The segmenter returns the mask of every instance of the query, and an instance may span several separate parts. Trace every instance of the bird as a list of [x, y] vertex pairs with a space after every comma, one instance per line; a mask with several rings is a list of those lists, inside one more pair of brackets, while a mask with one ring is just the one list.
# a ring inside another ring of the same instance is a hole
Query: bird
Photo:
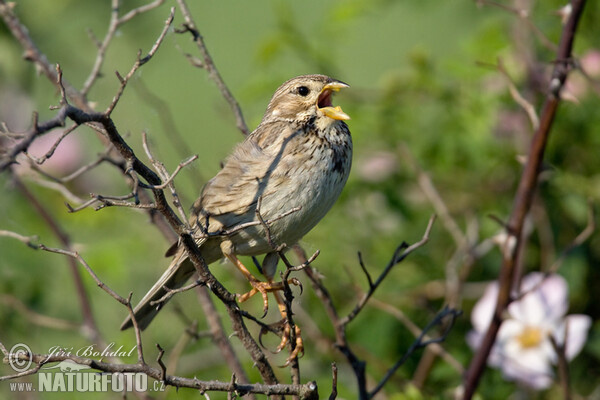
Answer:
[[[273, 281], [279, 259], [277, 246], [290, 246], [296, 243], [324, 217], [339, 197], [350, 173], [353, 148], [350, 131], [345, 121], [351, 118], [340, 107], [332, 105], [332, 94], [350, 86], [343, 82], [324, 75], [315, 74], [295, 77], [283, 83], [274, 93], [258, 127], [236, 146], [218, 173], [207, 182], [192, 207], [189, 223], [192, 228], [194, 238], [207, 265], [226, 257], [247, 278], [253, 290], [238, 296], [240, 303], [257, 293], [262, 294], [265, 314], [268, 306], [267, 293], [282, 289], [284, 285]], [[182, 287], [195, 271], [183, 245], [176, 242], [166, 254], [174, 256], [168, 268], [133, 310], [139, 329], [145, 329], [165, 304], [166, 288], [174, 290]], [[268, 281], [262, 282], [253, 275], [236, 256], [256, 256], [265, 254], [262, 271]], [[296, 355], [303, 350], [299, 329], [296, 336]], [[275, 296], [282, 316], [286, 319], [285, 308], [279, 296]], [[132, 327], [132, 320], [128, 316], [121, 326], [121, 330]], [[284, 336], [278, 350], [282, 349], [288, 338]]]

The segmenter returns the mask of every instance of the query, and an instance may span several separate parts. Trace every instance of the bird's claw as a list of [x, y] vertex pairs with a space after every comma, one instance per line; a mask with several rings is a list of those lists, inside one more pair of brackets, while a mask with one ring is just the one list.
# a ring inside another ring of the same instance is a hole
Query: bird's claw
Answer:
[[282, 337], [282, 339], [275, 352], [278, 353], [285, 348], [285, 346], [293, 341], [296, 344], [292, 346], [292, 350], [282, 367], [287, 367], [295, 358], [300, 357], [304, 354], [304, 347], [300, 329], [296, 324], [294, 327], [294, 334], [292, 339], [292, 337], [290, 324], [286, 323], [285, 326]]
[[[238, 302], [244, 302], [246, 301], [258, 293], [260, 293], [263, 300], [263, 313], [262, 318], [266, 317], [268, 310], [268, 300], [267, 293], [277, 291], [284, 291], [284, 286], [283, 282], [264, 282], [257, 280], [249, 280], [250, 285], [251, 283], [252, 289], [244, 294], [238, 294], [237, 297]], [[302, 287], [302, 286], [299, 280], [295, 278], [290, 278], [292, 279], [288, 279], [287, 283]]]

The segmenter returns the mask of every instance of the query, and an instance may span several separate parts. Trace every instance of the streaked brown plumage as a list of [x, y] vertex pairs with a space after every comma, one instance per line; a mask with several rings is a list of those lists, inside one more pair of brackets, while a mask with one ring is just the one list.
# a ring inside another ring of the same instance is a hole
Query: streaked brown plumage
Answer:
[[[342, 121], [349, 118], [340, 108], [331, 106], [332, 93], [348, 85], [323, 75], [307, 75], [294, 78], [280, 86], [273, 96], [259, 126], [229, 156], [222, 170], [206, 184], [199, 199], [194, 203], [190, 222], [197, 233], [197, 242], [208, 265], [225, 256], [234, 262], [239, 269], [244, 268], [235, 255], [258, 255], [268, 253], [264, 272], [270, 282], [274, 274], [277, 261], [262, 225], [256, 225], [245, 228], [228, 237], [211, 237], [207, 239], [203, 233], [213, 233], [231, 229], [242, 224], [256, 221], [256, 208], [260, 198], [260, 213], [265, 221], [277, 219], [268, 225], [274, 243], [292, 245], [309, 232], [330, 209], [340, 194], [349, 174], [352, 155], [352, 142], [348, 126]], [[149, 304], [165, 296], [164, 286], [173, 289], [181, 287], [195, 271], [183, 248], [175, 248], [173, 261], [167, 270], [134, 310], [139, 326], [144, 330], [164, 304], [154, 305]], [[257, 287], [258, 281], [242, 270], [254, 288], [262, 292], [266, 302], [266, 292]], [[282, 218], [276, 218], [297, 207], [301, 209]], [[120, 328], [125, 329], [132, 325], [128, 318]]]

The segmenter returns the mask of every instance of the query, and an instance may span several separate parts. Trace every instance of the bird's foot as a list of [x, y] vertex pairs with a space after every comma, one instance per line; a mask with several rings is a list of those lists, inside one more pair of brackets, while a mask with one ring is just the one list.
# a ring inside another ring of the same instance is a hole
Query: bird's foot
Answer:
[[294, 359], [303, 355], [304, 353], [304, 347], [300, 329], [298, 325], [294, 325], [294, 334], [292, 335], [291, 325], [286, 321], [281, 341], [276, 350], [276, 354], [282, 350], [283, 350], [288, 343], [294, 343], [292, 350], [286, 361], [282, 367], [288, 366]]
[[[237, 297], [238, 302], [245, 302], [253, 296], [260, 292], [263, 300], [263, 317], [267, 315], [268, 309], [268, 300], [267, 293], [271, 292], [280, 291], [284, 290], [284, 282], [263, 282], [254, 278], [252, 279], [248, 279], [252, 287], [251, 290], [243, 294], [238, 294]], [[292, 284], [296, 286], [302, 286], [299, 280], [295, 278], [288, 279], [288, 284]]]

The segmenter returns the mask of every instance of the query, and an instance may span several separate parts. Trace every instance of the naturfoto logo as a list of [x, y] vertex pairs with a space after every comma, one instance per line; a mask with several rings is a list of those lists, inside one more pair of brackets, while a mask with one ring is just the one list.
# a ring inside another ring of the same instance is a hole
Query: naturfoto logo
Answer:
[[[36, 386], [31, 382], [10, 382], [10, 390], [20, 392], [108, 392], [129, 392], [164, 391], [164, 383], [160, 381], [154, 381], [152, 386], [148, 387], [148, 376], [143, 373], [104, 373], [93, 370], [89, 365], [79, 363], [70, 359], [65, 359], [55, 364], [43, 367], [42, 370], [55, 370], [50, 372], [43, 371], [36, 374], [38, 381]], [[122, 345], [117, 347], [114, 343], [110, 343], [105, 348], [99, 349], [92, 345], [76, 349], [72, 347], [67, 349], [59, 346], [54, 346], [49, 349], [48, 358], [55, 356], [74, 357], [129, 357], [136, 349], [135, 345], [131, 350], [124, 349]], [[23, 372], [29, 369], [32, 364], [31, 358], [32, 352], [26, 344], [20, 343], [12, 347], [9, 358], [9, 363], [16, 372]]]

